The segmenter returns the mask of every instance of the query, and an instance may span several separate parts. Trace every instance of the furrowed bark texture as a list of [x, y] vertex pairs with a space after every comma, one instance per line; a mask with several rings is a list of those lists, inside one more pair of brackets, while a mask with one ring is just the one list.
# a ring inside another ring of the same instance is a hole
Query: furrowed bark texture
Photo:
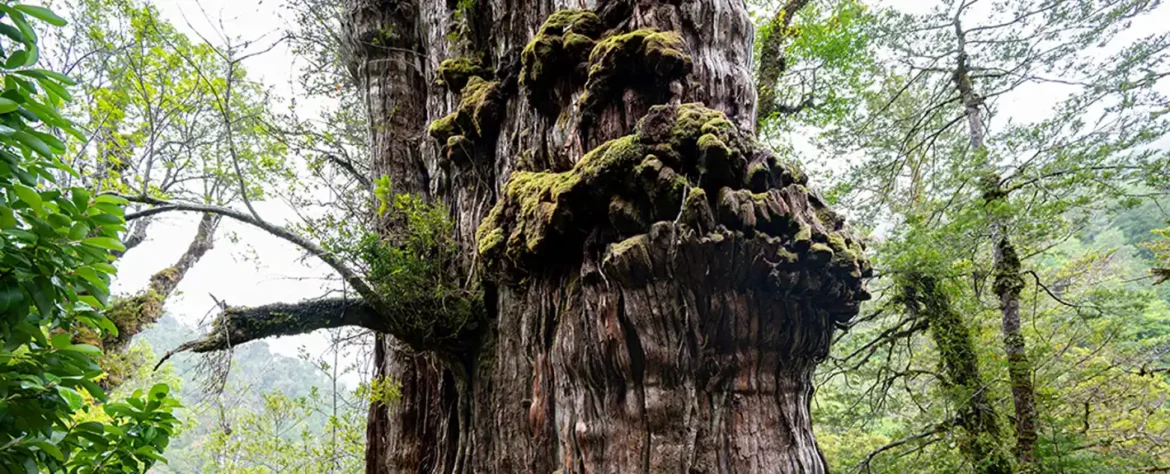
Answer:
[[[469, 2], [350, 0], [348, 7], [351, 71], [363, 78], [371, 115], [375, 177], [389, 174], [396, 192], [415, 192], [450, 206], [469, 283], [482, 287], [489, 321], [477, 347], [452, 358], [416, 352], [383, 335], [375, 353], [380, 373], [402, 382], [402, 400], [392, 407], [373, 406], [368, 433], [367, 473], [533, 472], [690, 473], [824, 472], [826, 467], [812, 435], [809, 407], [814, 366], [827, 355], [833, 328], [851, 318], [866, 295], [860, 281], [869, 271], [860, 243], [812, 191], [799, 171], [766, 154], [750, 137], [755, 120], [755, 90], [750, 78], [752, 27], [742, 1], [730, 0], [671, 2], [484, 0]], [[392, 240], [394, 222], [384, 228]]]

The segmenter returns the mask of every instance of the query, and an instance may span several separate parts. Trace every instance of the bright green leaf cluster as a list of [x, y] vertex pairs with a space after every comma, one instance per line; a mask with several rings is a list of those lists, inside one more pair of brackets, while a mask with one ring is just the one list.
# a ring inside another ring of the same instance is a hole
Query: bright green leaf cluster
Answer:
[[38, 60], [37, 35], [30, 18], [61, 26], [65, 21], [45, 8], [0, 1], [0, 40], [3, 86], [0, 96], [0, 314], [0, 445], [0, 472], [143, 472], [158, 459], [175, 427], [165, 384], [155, 388], [144, 402], [137, 394], [125, 403], [109, 403], [103, 407], [112, 421], [78, 423], [75, 416], [86, 409], [81, 390], [103, 402], [107, 396], [94, 381], [102, 374], [96, 359], [102, 352], [93, 345], [75, 343], [79, 330], [112, 334], [118, 331], [101, 312], [108, 300], [110, 278], [115, 272], [110, 251], [123, 249], [118, 233], [124, 231], [123, 199], [106, 195], [95, 196], [82, 187], [58, 187], [57, 182], [77, 174], [58, 157], [67, 151], [60, 134], [82, 135], [56, 109], [71, 97], [65, 88], [74, 83], [62, 74], [34, 68]]

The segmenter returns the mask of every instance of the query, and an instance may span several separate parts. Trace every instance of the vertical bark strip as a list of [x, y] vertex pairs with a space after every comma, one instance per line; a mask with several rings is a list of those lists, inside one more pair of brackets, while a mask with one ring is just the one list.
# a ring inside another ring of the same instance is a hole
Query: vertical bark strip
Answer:
[[[430, 183], [423, 155], [424, 124], [427, 120], [427, 103], [429, 66], [420, 14], [422, 6], [415, 0], [351, 0], [346, 5], [346, 60], [364, 96], [370, 129], [371, 181], [389, 176], [393, 192], [430, 196]], [[381, 335], [376, 339], [375, 377], [392, 377], [402, 384], [400, 404], [394, 408], [372, 404], [367, 446], [367, 473], [430, 472], [435, 465], [436, 428], [425, 422], [433, 419], [432, 409], [440, 376], [433, 358], [406, 350], [390, 335]], [[397, 222], [392, 218], [378, 218], [379, 231], [386, 239], [392, 239]]]
[[[826, 472], [813, 436], [809, 412], [814, 366], [827, 355], [833, 327], [852, 317], [866, 294], [860, 280], [870, 272], [859, 241], [808, 187], [802, 174], [759, 149], [750, 138], [756, 117], [751, 63], [752, 25], [741, 0], [677, 2], [488, 0], [419, 3], [412, 0], [350, 0], [348, 18], [352, 71], [364, 78], [370, 106], [374, 178], [388, 174], [396, 192], [415, 192], [449, 205], [469, 284], [482, 289], [489, 322], [474, 350], [444, 359], [399, 348], [385, 335], [377, 350], [378, 372], [402, 383], [402, 400], [393, 407], [372, 406], [367, 451], [367, 473]], [[500, 258], [490, 223], [532, 235], [523, 256]], [[517, 189], [535, 189], [561, 180], [564, 184], [525, 197]], [[532, 212], [537, 216], [530, 228], [519, 217]], [[392, 237], [393, 221], [380, 230]]]
[[1020, 313], [1020, 294], [1025, 284], [1020, 274], [1020, 262], [1015, 249], [1005, 236], [996, 244], [994, 270], [994, 289], [999, 299], [1002, 318], [1002, 329], [1011, 386], [1012, 397], [1015, 410], [1017, 439], [1016, 452], [1017, 458], [1023, 467], [1035, 461], [1035, 443], [1037, 439], [1036, 422], [1037, 416], [1032, 378], [1032, 367], [1026, 354], [1025, 343], [1021, 330]]

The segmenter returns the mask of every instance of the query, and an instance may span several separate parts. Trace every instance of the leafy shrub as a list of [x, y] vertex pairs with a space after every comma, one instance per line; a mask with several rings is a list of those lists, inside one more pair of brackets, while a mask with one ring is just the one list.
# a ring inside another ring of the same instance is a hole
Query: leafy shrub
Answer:
[[0, 314], [0, 456], [0, 472], [143, 472], [159, 459], [176, 427], [171, 411], [176, 406], [166, 385], [155, 386], [145, 397], [138, 392], [124, 402], [103, 405], [104, 421], [82, 421], [94, 407], [86, 404], [81, 391], [104, 403], [106, 395], [95, 381], [102, 375], [97, 360], [102, 351], [91, 344], [74, 344], [79, 332], [117, 333], [116, 327], [102, 313], [109, 299], [109, 281], [115, 272], [110, 251], [124, 249], [117, 235], [125, 230], [121, 197], [94, 195], [84, 188], [57, 185], [78, 175], [59, 158], [67, 149], [56, 134], [67, 133], [85, 139], [68, 120], [57, 113], [57, 107], [72, 98], [66, 88], [74, 82], [57, 72], [34, 68], [39, 57], [33, 19], [60, 26], [66, 22], [46, 8], [0, 0], [0, 52], [4, 81], [0, 99]]

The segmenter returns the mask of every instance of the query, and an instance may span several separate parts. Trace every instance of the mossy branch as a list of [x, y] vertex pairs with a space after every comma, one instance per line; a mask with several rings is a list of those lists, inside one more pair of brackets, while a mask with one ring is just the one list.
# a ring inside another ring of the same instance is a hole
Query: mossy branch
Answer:
[[229, 307], [219, 314], [213, 323], [212, 331], [199, 339], [187, 342], [170, 351], [158, 362], [159, 366], [174, 354], [189, 351], [200, 353], [223, 350], [252, 341], [271, 337], [303, 334], [319, 329], [355, 326], [382, 332], [394, 333], [387, 319], [364, 300], [352, 298], [328, 298], [295, 303], [278, 303], [252, 307]]
[[796, 35], [795, 30], [791, 28], [792, 21], [796, 14], [810, 2], [806, 0], [787, 0], [765, 27], [765, 33], [761, 35], [759, 51], [759, 64], [757, 82], [758, 111], [757, 122], [761, 123], [774, 113], [791, 114], [812, 106], [812, 100], [807, 98], [796, 106], [782, 106], [776, 103], [775, 88], [780, 78], [789, 67], [783, 51], [788, 42]]

